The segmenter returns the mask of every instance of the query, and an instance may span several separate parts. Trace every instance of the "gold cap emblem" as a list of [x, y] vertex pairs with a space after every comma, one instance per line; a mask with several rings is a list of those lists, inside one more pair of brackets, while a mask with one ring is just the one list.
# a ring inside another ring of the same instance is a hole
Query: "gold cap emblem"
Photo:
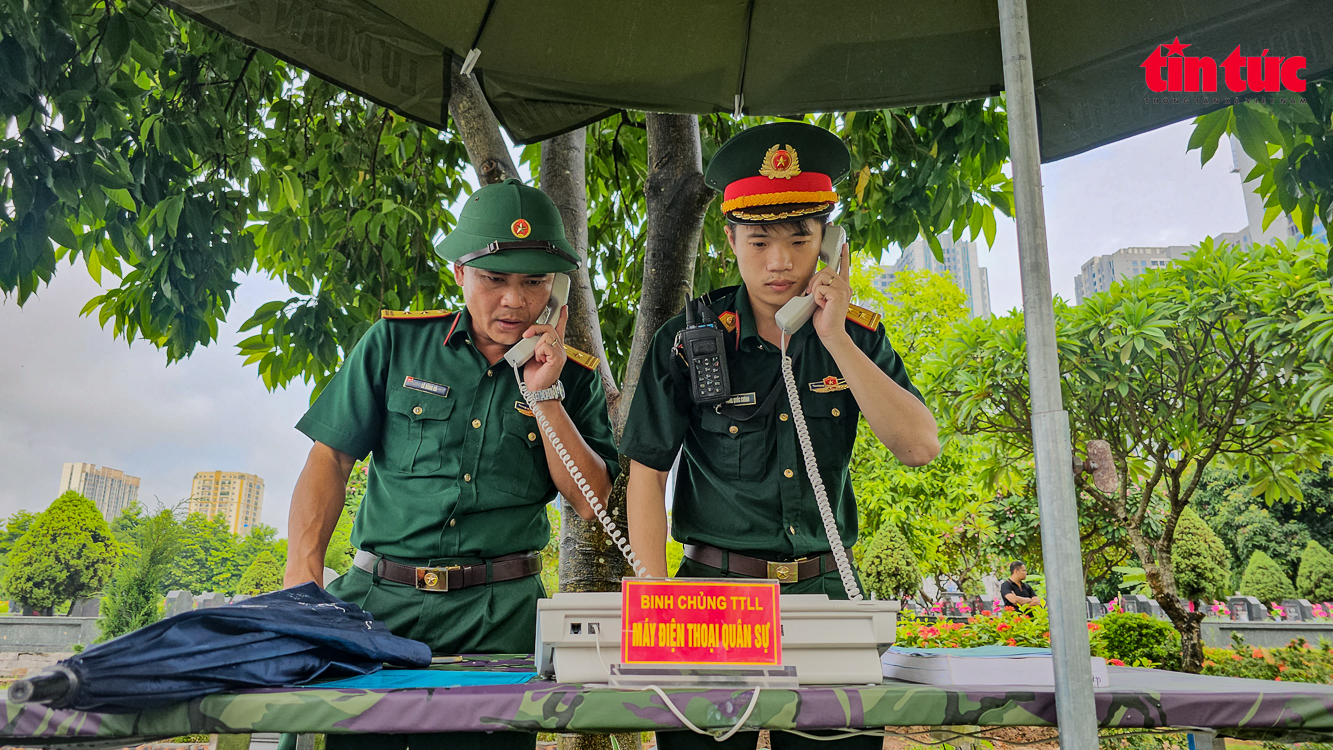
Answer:
[[511, 225], [511, 231], [515, 237], [522, 239], [527, 237], [531, 232], [531, 225], [524, 219], [520, 218], [515, 220]]
[[774, 144], [766, 153], [760, 168], [760, 174], [771, 179], [787, 179], [801, 174], [797, 152], [790, 144], [783, 147], [779, 144]]

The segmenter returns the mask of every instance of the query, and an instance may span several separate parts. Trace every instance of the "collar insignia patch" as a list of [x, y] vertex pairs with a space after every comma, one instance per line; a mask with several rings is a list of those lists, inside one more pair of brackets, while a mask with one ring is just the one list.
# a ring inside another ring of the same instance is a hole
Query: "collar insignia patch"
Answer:
[[738, 317], [737, 313], [730, 311], [721, 313], [718, 317], [719, 321], [727, 332], [735, 332], [738, 322]]
[[828, 393], [838, 391], [846, 390], [850, 387], [844, 378], [840, 378], [831, 375], [825, 377], [821, 381], [809, 383], [809, 387], [813, 392], [820, 393]]

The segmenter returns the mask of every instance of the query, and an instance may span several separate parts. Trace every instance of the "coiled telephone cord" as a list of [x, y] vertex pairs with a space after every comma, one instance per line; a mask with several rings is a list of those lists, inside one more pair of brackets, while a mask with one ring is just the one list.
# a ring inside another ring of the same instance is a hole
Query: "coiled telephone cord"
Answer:
[[847, 557], [817, 464], [812, 441], [804, 417], [792, 367], [792, 359], [787, 354], [787, 337], [784, 332], [781, 339], [781, 363], [782, 373], [807, 474], [815, 494], [820, 515], [845, 590], [850, 600], [859, 601], [863, 598]]
[[518, 368], [512, 368], [520, 391], [529, 409], [534, 415], [543, 434], [550, 443], [587, 501], [607, 534], [612, 539], [634, 571], [637, 577], [648, 577], [648, 572], [631, 548], [628, 541], [609, 517], [601, 500], [597, 497], [568, 453], [558, 435], [547, 419], [538, 407], [538, 402], [532, 400], [531, 393], [523, 381]]

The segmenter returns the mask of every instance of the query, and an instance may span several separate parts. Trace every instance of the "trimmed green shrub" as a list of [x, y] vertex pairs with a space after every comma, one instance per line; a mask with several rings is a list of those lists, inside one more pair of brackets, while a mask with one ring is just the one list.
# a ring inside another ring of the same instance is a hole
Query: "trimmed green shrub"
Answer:
[[120, 554], [120, 546], [113, 537], [109, 526], [92, 501], [70, 490], [59, 497], [33, 521], [26, 533], [16, 541], [8, 559], [8, 574], [4, 587], [11, 598], [36, 609], [47, 609], [63, 603], [87, 597], [102, 590], [113, 574]]
[[1191, 507], [1186, 507], [1179, 519], [1175, 531], [1172, 559], [1179, 596], [1189, 600], [1201, 600], [1224, 599], [1230, 592], [1231, 577], [1229, 553], [1222, 541]]
[[269, 551], [263, 551], [256, 558], [240, 579], [237, 589], [237, 593], [243, 595], [257, 595], [276, 591], [282, 588], [284, 577], [283, 567]]
[[1300, 596], [1314, 602], [1333, 601], [1333, 554], [1317, 542], [1311, 539], [1307, 544], [1301, 556], [1297, 580], [1297, 588]]
[[916, 559], [903, 536], [894, 523], [882, 523], [866, 549], [861, 562], [861, 576], [867, 588], [880, 598], [886, 600], [899, 599], [916, 594], [920, 587], [922, 576]]
[[[1131, 666], [1140, 660], [1149, 660], [1165, 669], [1179, 671], [1181, 667], [1181, 639], [1179, 634], [1168, 621], [1156, 619], [1145, 614], [1120, 612], [1107, 614], [1090, 624], [1091, 647], [1094, 655], [1110, 659], [1117, 659]], [[1092, 625], [1099, 626], [1093, 630]]]
[[1240, 589], [1241, 594], [1255, 597], [1266, 605], [1296, 596], [1296, 591], [1290, 580], [1275, 561], [1262, 551], [1256, 551], [1251, 557], [1242, 577]]

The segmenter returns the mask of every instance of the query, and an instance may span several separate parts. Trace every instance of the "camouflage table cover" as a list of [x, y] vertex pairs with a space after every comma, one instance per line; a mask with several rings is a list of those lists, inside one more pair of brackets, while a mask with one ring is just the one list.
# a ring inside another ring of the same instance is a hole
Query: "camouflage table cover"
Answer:
[[[535, 681], [526, 684], [424, 689], [362, 690], [301, 687], [216, 694], [168, 708], [132, 714], [97, 714], [6, 704], [0, 745], [110, 746], [193, 733], [311, 732], [330, 733], [378, 733], [509, 730], [595, 733], [676, 729], [684, 727], [654, 692]], [[1109, 667], [1112, 687], [1095, 691], [1100, 726], [1125, 728], [1212, 727], [1224, 736], [1295, 741], [1333, 739], [1333, 686], [1190, 675], [1153, 670]], [[877, 686], [811, 687], [794, 690], [763, 689], [746, 728], [789, 729], [876, 728], [919, 725], [1050, 726], [1056, 721], [1053, 692], [1049, 687], [927, 686], [888, 681]], [[753, 695], [749, 690], [715, 689], [667, 689], [675, 706], [702, 730], [726, 730], [744, 713]], [[532, 671], [531, 661], [522, 657], [468, 657], [436, 668]]]

